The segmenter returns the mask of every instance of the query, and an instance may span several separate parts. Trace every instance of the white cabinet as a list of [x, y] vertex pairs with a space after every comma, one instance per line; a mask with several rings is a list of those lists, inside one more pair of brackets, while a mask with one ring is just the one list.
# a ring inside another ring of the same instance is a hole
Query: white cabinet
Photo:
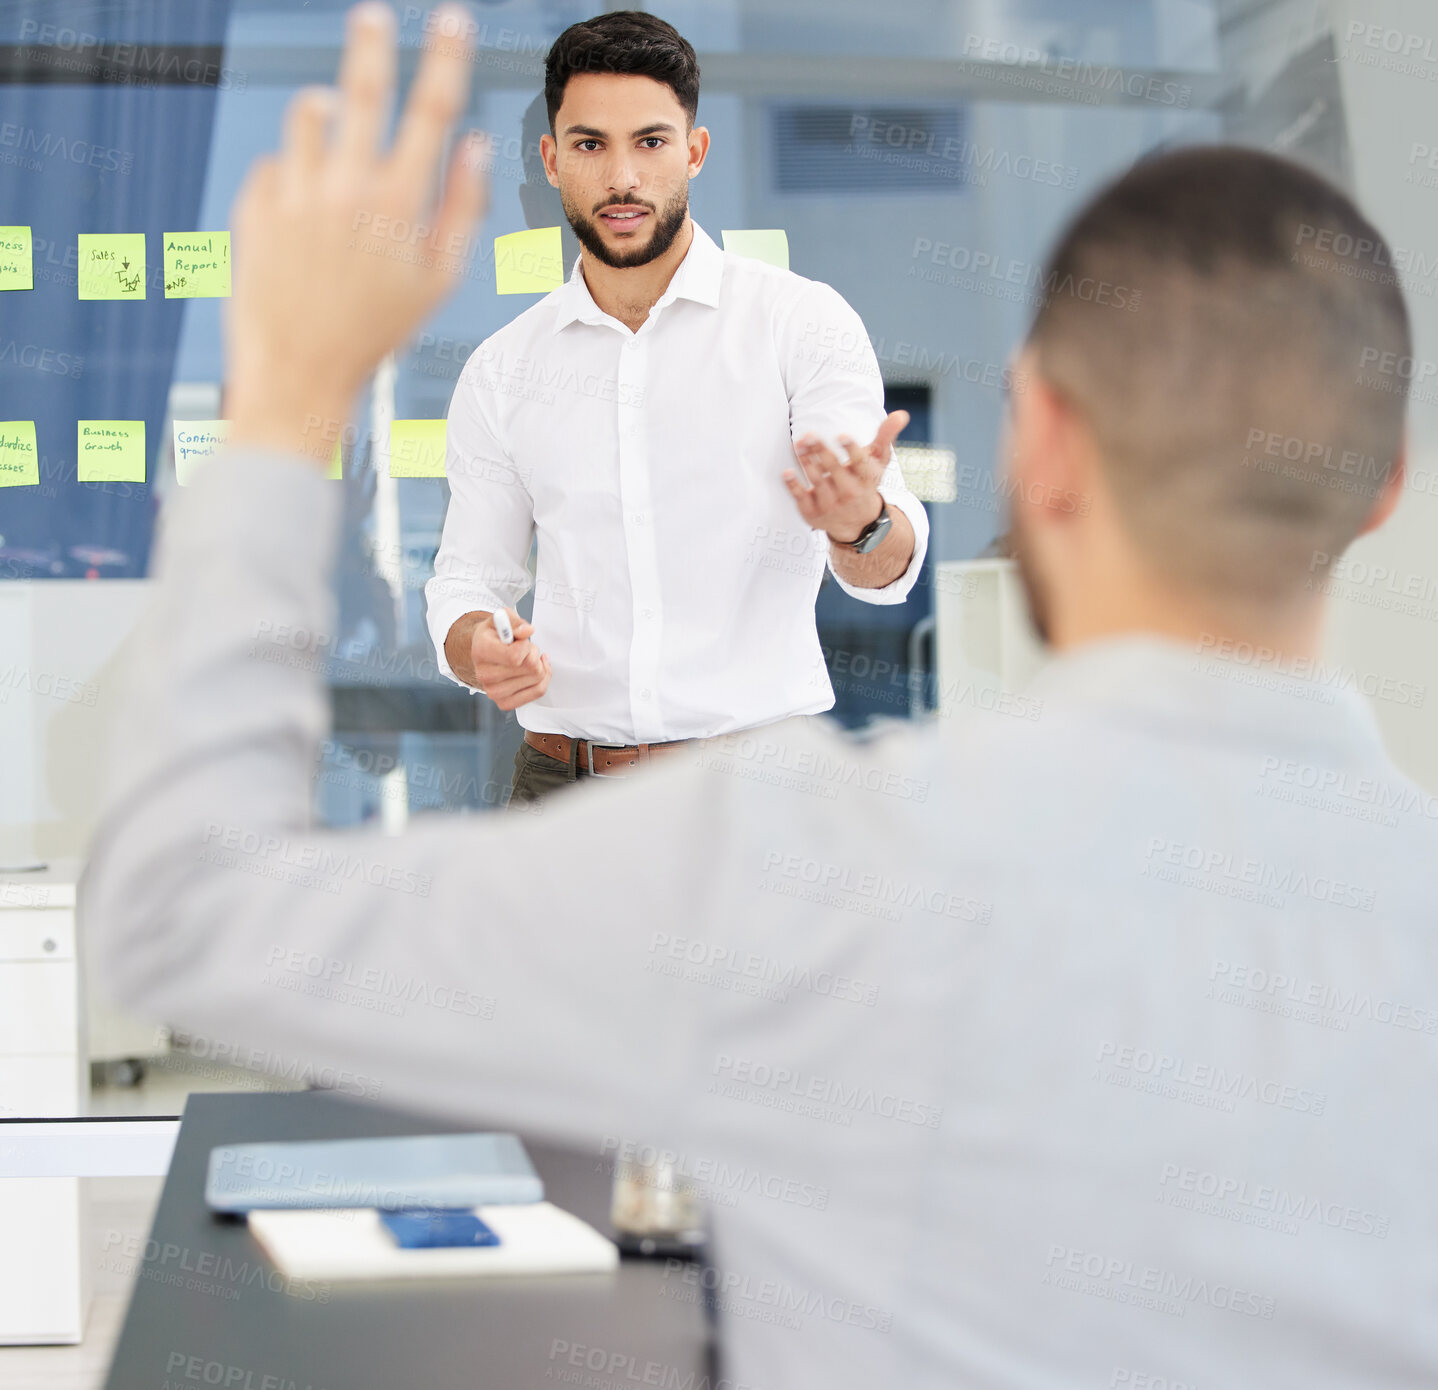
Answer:
[[[82, 1035], [83, 1014], [74, 925], [75, 874], [59, 868], [43, 873], [0, 877], [0, 1119], [59, 1118], [85, 1115], [88, 1101], [88, 1058]], [[84, 1246], [83, 1179], [71, 1177], [4, 1177], [5, 1154], [0, 1142], [0, 1344], [80, 1342], [87, 1310], [88, 1272]]]

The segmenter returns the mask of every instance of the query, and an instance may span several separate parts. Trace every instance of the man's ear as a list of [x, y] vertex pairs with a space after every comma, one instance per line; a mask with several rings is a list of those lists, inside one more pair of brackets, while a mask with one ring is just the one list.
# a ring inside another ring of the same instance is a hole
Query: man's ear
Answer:
[[1406, 438], [1401, 443], [1382, 489], [1360, 530], [1359, 535], [1367, 534], [1379, 528], [1389, 519], [1396, 508], [1401, 497], [1406, 478], [1407, 466], [1407, 443]]
[[1086, 426], [1067, 398], [1039, 373], [1032, 349], [1023, 350], [1012, 369], [1008, 462], [1013, 506], [1023, 508], [1032, 524], [1042, 525], [1088, 511], [1082, 501], [1087, 495], [1090, 480], [1086, 471]]
[[557, 173], [557, 142], [551, 134], [545, 133], [540, 139], [540, 152], [544, 165], [548, 181], [551, 186], [557, 188], [559, 184]]

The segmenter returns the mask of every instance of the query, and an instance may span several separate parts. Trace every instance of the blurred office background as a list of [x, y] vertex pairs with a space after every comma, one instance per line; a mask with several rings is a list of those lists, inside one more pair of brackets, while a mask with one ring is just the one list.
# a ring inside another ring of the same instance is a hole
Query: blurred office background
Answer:
[[[692, 187], [692, 212], [705, 229], [784, 228], [794, 271], [836, 286], [864, 317], [893, 406], [912, 411], [904, 464], [929, 501], [933, 537], [924, 581], [903, 607], [862, 606], [825, 582], [817, 607], [843, 722], [923, 716], [940, 701], [934, 620], [943, 564], [982, 556], [1005, 531], [1005, 498], [995, 468], [1007, 361], [1037, 302], [1041, 260], [1060, 225], [1096, 187], [1149, 151], [1195, 141], [1234, 140], [1284, 152], [1348, 185], [1410, 261], [1420, 361], [1438, 358], [1438, 179], [1417, 151], [1437, 142], [1438, 15], [1421, 0], [928, 0], [679, 0], [649, 5], [695, 44], [703, 74], [699, 118], [714, 136], [707, 167]], [[37, 422], [41, 485], [0, 489], [0, 857], [61, 860], [81, 853], [112, 723], [116, 650], [143, 599], [154, 529], [176, 487], [170, 421], [222, 416], [221, 300], [166, 300], [154, 277], [144, 304], [78, 301], [73, 274], [77, 232], [145, 230], [153, 256], [164, 231], [221, 229], [249, 161], [277, 144], [284, 105], [299, 86], [332, 78], [342, 29], [343, 0], [0, 0], [0, 223], [34, 227], [35, 289], [0, 294], [0, 419]], [[481, 255], [458, 294], [378, 378], [342, 450], [348, 522], [336, 581], [340, 617], [328, 670], [335, 725], [314, 784], [317, 814], [335, 826], [376, 820], [397, 830], [413, 814], [439, 809], [486, 813], [504, 799], [519, 732], [514, 720], [436, 674], [422, 599], [449, 494], [442, 479], [390, 479], [384, 451], [389, 418], [441, 418], [468, 352], [537, 297], [496, 294], [492, 256]], [[543, 53], [562, 28], [603, 8], [587, 0], [474, 2], [478, 50], [471, 121], [497, 137], [492, 210], [482, 239], [563, 220], [538, 167]], [[1333, 659], [1428, 690], [1438, 679], [1433, 622], [1401, 614], [1361, 589], [1337, 595]], [[1433, 381], [1415, 408], [1414, 482], [1394, 523], [1362, 546], [1370, 561], [1422, 586], [1432, 572]], [[80, 484], [75, 477], [75, 421], [143, 418], [148, 438], [147, 483]], [[1421, 702], [1380, 701], [1379, 714], [1401, 762], [1438, 789], [1438, 740]], [[399, 5], [407, 74], [426, 38], [423, 7]]]

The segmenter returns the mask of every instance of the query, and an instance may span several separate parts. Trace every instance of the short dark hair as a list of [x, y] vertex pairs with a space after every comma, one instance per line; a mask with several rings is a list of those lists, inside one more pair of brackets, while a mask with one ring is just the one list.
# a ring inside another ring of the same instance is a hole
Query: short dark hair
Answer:
[[551, 131], [569, 79], [575, 75], [596, 72], [647, 76], [670, 87], [685, 112], [691, 129], [697, 114], [700, 73], [695, 51], [672, 25], [652, 14], [628, 10], [609, 12], [572, 25], [558, 36], [546, 55], [544, 92]]
[[1136, 543], [1160, 572], [1205, 588], [1272, 600], [1322, 572], [1358, 534], [1403, 449], [1407, 378], [1378, 366], [1412, 360], [1409, 315], [1387, 243], [1343, 191], [1297, 163], [1255, 150], [1202, 145], [1144, 159], [1099, 194], [1064, 231], [1045, 268], [1043, 301], [1029, 338], [1038, 374], [1076, 407], [1094, 433], [1118, 508]]

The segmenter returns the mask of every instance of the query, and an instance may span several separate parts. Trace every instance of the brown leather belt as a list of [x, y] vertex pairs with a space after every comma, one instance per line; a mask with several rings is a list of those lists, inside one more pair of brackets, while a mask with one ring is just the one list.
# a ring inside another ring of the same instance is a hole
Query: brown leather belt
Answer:
[[662, 756], [665, 751], [679, 749], [700, 740], [682, 740], [632, 745], [605, 744], [558, 734], [525, 731], [524, 743], [568, 765], [576, 743], [579, 747], [573, 764], [579, 771], [595, 775], [619, 775], [646, 764], [657, 755]]

